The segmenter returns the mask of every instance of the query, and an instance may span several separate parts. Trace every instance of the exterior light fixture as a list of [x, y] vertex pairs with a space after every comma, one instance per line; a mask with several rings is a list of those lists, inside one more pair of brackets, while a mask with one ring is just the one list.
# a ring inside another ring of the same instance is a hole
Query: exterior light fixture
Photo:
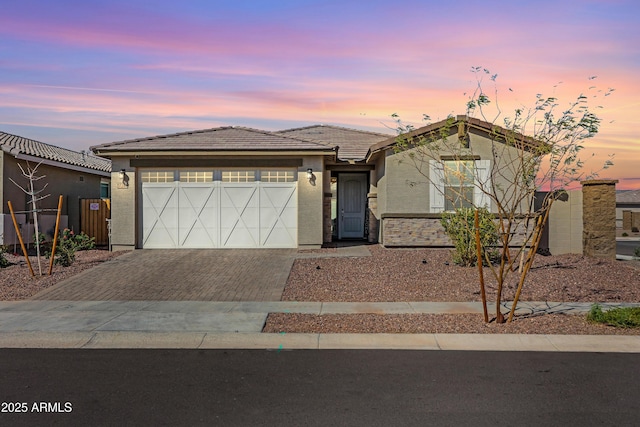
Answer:
[[313, 170], [312, 168], [308, 168], [307, 171], [307, 178], [309, 181], [313, 180]]
[[126, 173], [125, 169], [121, 169], [119, 173], [120, 184], [119, 182], [118, 187], [119, 188], [128, 188], [129, 182], [129, 178]]

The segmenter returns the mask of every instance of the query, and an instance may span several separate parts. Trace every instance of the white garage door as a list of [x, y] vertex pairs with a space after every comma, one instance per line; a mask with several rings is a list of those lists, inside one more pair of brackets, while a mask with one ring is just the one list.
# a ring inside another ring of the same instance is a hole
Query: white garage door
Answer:
[[[223, 182], [212, 178], [207, 182], [183, 182], [181, 174], [179, 180], [173, 180], [174, 172], [147, 172], [142, 173], [143, 248], [286, 248], [297, 247], [297, 182], [273, 182], [284, 178], [273, 178], [276, 174], [261, 173], [263, 181], [233, 182]], [[292, 181], [294, 171], [289, 171], [285, 178]]]

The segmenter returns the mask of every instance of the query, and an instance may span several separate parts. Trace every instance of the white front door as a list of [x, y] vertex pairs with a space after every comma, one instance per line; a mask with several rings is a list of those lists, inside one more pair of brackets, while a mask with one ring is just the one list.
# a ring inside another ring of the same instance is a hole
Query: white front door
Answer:
[[338, 236], [340, 239], [347, 238], [364, 238], [364, 230], [366, 207], [367, 181], [367, 174], [344, 173], [338, 175]]

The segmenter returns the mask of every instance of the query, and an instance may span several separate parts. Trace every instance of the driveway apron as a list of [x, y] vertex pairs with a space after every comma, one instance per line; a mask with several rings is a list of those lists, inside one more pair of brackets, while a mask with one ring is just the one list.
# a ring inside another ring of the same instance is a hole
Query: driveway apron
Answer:
[[296, 255], [297, 249], [182, 249], [178, 250], [135, 250], [81, 273], [39, 293], [32, 298], [36, 300], [98, 301], [131, 301], [135, 300], [154, 301], [279, 301]]

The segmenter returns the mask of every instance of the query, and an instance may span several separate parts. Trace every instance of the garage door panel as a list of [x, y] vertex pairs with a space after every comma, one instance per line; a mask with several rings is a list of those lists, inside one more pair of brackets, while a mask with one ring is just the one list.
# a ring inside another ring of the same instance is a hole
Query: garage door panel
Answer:
[[223, 238], [222, 247], [233, 248], [249, 248], [258, 247], [259, 240], [258, 239], [258, 229], [246, 227], [241, 224], [233, 228], [225, 230], [221, 230]]
[[264, 247], [295, 247], [297, 244], [297, 193], [295, 184], [264, 184], [260, 189], [260, 225], [261, 245]]
[[220, 223], [221, 225], [220, 231], [222, 236], [221, 243], [222, 247], [259, 247], [259, 233], [258, 226], [259, 214], [258, 193], [256, 183], [247, 183], [245, 184], [223, 184], [221, 188], [221, 207], [220, 211], [221, 219]]
[[175, 246], [178, 242], [178, 198], [175, 184], [163, 184], [143, 186], [143, 247], [154, 248], [158, 248], [167, 247], [167, 245]]
[[216, 200], [217, 196], [216, 191], [212, 184], [183, 184], [180, 185], [179, 200], [179, 226], [180, 246], [188, 248], [206, 248], [217, 247], [217, 213], [218, 209]]

